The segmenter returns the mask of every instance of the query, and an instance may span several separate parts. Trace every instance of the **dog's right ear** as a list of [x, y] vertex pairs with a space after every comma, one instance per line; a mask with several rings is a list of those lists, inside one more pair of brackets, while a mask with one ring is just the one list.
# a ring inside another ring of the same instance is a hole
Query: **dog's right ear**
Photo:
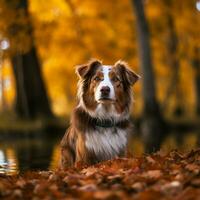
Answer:
[[78, 65], [76, 68], [76, 72], [80, 78], [83, 78], [86, 73], [87, 73], [88, 69], [89, 66], [86, 64], [84, 65]]
[[87, 74], [92, 74], [92, 72], [94, 72], [97, 68], [99, 66], [102, 64], [101, 62], [95, 59], [92, 60], [88, 63], [87, 64], [79, 65], [76, 67], [76, 72], [80, 78], [85, 78]]

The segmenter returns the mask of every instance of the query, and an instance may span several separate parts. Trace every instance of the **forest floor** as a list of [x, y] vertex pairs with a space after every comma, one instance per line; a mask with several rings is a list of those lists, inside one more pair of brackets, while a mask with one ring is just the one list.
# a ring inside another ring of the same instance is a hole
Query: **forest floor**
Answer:
[[200, 149], [184, 154], [174, 150], [167, 154], [160, 152], [150, 155], [144, 155], [139, 157], [115, 159], [111, 161], [102, 162], [93, 166], [86, 167], [80, 166], [63, 171], [59, 170], [55, 171], [25, 172], [27, 173], [11, 176], [0, 174], [0, 199], [32, 199], [37, 200], [42, 199], [46, 200], [55, 199], [116, 199], [126, 199], [147, 200], [168, 199], [179, 200], [200, 199]]

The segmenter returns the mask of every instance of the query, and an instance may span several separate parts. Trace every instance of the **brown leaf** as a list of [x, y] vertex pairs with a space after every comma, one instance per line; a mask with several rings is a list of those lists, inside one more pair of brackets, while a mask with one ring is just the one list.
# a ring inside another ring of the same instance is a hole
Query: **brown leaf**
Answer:
[[67, 176], [63, 178], [63, 182], [64, 182], [70, 185], [76, 185], [80, 182], [79, 181], [84, 177], [78, 174], [70, 174], [68, 175]]
[[200, 190], [199, 189], [195, 189], [191, 187], [188, 187], [180, 193], [179, 194], [176, 198], [176, 200], [192, 200], [199, 199], [200, 194]]
[[113, 175], [106, 177], [110, 180], [111, 180], [115, 179], [116, 181], [116, 179], [119, 180], [123, 178], [124, 177], [120, 174], [117, 174]]
[[161, 178], [162, 174], [163, 175], [161, 171], [159, 170], [150, 170], [146, 172], [144, 172], [142, 176], [146, 178], [155, 179]]
[[50, 171], [42, 171], [38, 173], [42, 176], [40, 177], [49, 178], [49, 176], [53, 173]]
[[132, 188], [138, 192], [144, 190], [145, 186], [146, 188], [146, 183], [142, 182], [138, 182], [134, 183], [131, 187]]
[[105, 191], [97, 191], [94, 195], [95, 198], [98, 199], [106, 199], [112, 195], [111, 193], [112, 192], [107, 190]]
[[200, 179], [198, 178], [199, 179], [195, 179], [191, 181], [191, 185], [196, 187], [200, 187]]
[[59, 178], [59, 176], [54, 173], [55, 174], [52, 174], [50, 175], [48, 180], [51, 181], [57, 181]]
[[97, 173], [99, 169], [94, 167], [89, 167], [84, 169], [80, 172], [82, 173], [86, 175], [86, 176], [90, 176], [96, 173], [96, 171]]
[[11, 193], [10, 186], [6, 181], [7, 180], [1, 180], [0, 178], [0, 196], [5, 196], [10, 194]]
[[195, 173], [198, 174], [200, 170], [200, 166], [199, 166], [195, 164], [188, 164], [188, 166], [187, 164], [185, 168], [190, 171]]
[[94, 184], [89, 184], [87, 185], [86, 185], [79, 187], [79, 190], [86, 191], [96, 191], [97, 190], [97, 186]]
[[157, 162], [150, 156], [147, 156], [146, 159], [149, 163], [154, 164]]
[[13, 194], [14, 198], [22, 198], [23, 196], [22, 191], [19, 189], [17, 189], [13, 191]]
[[152, 190], [146, 190], [142, 192], [141, 192], [136, 195], [134, 199], [137, 200], [155, 200], [160, 199], [164, 196], [163, 195], [161, 192]]
[[127, 199], [124, 193], [120, 192], [118, 192], [110, 190], [101, 190], [94, 193], [94, 198], [97, 199], [101, 200], [102, 198], [102, 200], [105, 199], [111, 199], [109, 200], [114, 199]]
[[19, 188], [24, 188], [26, 184], [25, 180], [21, 178], [16, 182], [16, 186], [21, 187]]
[[182, 184], [178, 181], [173, 181], [168, 183], [167, 183], [163, 185], [162, 184], [161, 190], [168, 194], [170, 193], [171, 194], [175, 194], [179, 192], [180, 192], [180, 191], [182, 188]]

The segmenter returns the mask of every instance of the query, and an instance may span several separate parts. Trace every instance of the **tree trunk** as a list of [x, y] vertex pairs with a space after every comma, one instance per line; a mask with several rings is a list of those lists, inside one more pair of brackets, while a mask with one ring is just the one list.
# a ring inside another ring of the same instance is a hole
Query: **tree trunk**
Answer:
[[25, 31], [27, 37], [29, 37], [30, 41], [29, 47], [27, 51], [21, 51], [19, 50], [13, 54], [12, 59], [11, 57], [16, 83], [16, 111], [19, 117], [34, 118], [40, 116], [50, 117], [53, 115], [51, 111], [43, 79], [42, 77], [41, 68], [39, 61], [34, 43], [34, 39], [33, 34], [31, 22], [28, 10], [28, 0], [22, 0], [16, 1], [12, 1], [6, 2], [9, 7], [15, 11], [19, 13], [19, 15], [23, 13], [23, 17], [27, 19], [28, 23], [22, 24], [17, 24], [13, 23], [9, 28], [10, 32], [18, 34], [20, 32]]
[[192, 63], [192, 65], [194, 69], [195, 73], [195, 81], [196, 97], [196, 113], [199, 117], [200, 115], [200, 48], [198, 48], [196, 47], [194, 51], [194, 55], [195, 53]]
[[167, 60], [169, 68], [171, 68], [172, 74], [171, 80], [170, 80], [168, 89], [167, 89], [163, 104], [162, 105], [162, 109], [164, 112], [167, 108], [170, 98], [173, 94], [175, 94], [176, 100], [176, 106], [174, 110], [174, 114], [178, 116], [182, 115], [183, 113], [183, 100], [182, 96], [183, 96], [180, 86], [180, 77], [179, 79], [180, 64], [179, 60], [177, 56], [178, 45], [179, 43], [174, 22], [174, 20], [170, 12], [169, 12], [172, 8], [172, 4], [173, 2], [169, 0], [165, 0], [163, 3], [166, 8], [166, 13], [163, 14], [165, 15], [167, 22], [167, 27], [168, 35], [166, 43], [167, 51], [168, 51]]
[[142, 85], [142, 91], [144, 102], [143, 114], [143, 118], [141, 126], [141, 129], [146, 147], [146, 152], [150, 152], [158, 150], [162, 141], [164, 134], [164, 128], [163, 130], [164, 123], [156, 97], [155, 80], [151, 55], [150, 40], [149, 31], [143, 5], [142, 0], [131, 0], [133, 8], [136, 18], [136, 25], [138, 38], [139, 50], [140, 64], [142, 75], [143, 84]]
[[33, 46], [30, 51], [24, 54], [20, 54], [13, 56], [12, 61], [16, 83], [16, 105], [15, 103], [17, 114], [21, 117], [30, 118], [34, 118], [40, 116], [51, 117], [52, 115], [46, 91], [44, 85], [40, 68], [40, 64], [39, 64], [36, 52], [36, 50]]

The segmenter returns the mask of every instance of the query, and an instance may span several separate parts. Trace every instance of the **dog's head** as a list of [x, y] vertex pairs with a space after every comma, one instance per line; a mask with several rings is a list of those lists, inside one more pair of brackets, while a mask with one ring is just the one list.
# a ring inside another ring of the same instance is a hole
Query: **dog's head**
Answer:
[[83, 65], [77, 67], [77, 73], [80, 79], [79, 92], [79, 97], [82, 102], [87, 109], [94, 112], [97, 108], [102, 107], [107, 108], [108, 113], [110, 108], [114, 106], [117, 113], [120, 114], [130, 106], [131, 100], [131, 86], [140, 78], [137, 74], [131, 70], [125, 62], [119, 61], [113, 65], [103, 65], [99, 60], [93, 60], [87, 64]]

